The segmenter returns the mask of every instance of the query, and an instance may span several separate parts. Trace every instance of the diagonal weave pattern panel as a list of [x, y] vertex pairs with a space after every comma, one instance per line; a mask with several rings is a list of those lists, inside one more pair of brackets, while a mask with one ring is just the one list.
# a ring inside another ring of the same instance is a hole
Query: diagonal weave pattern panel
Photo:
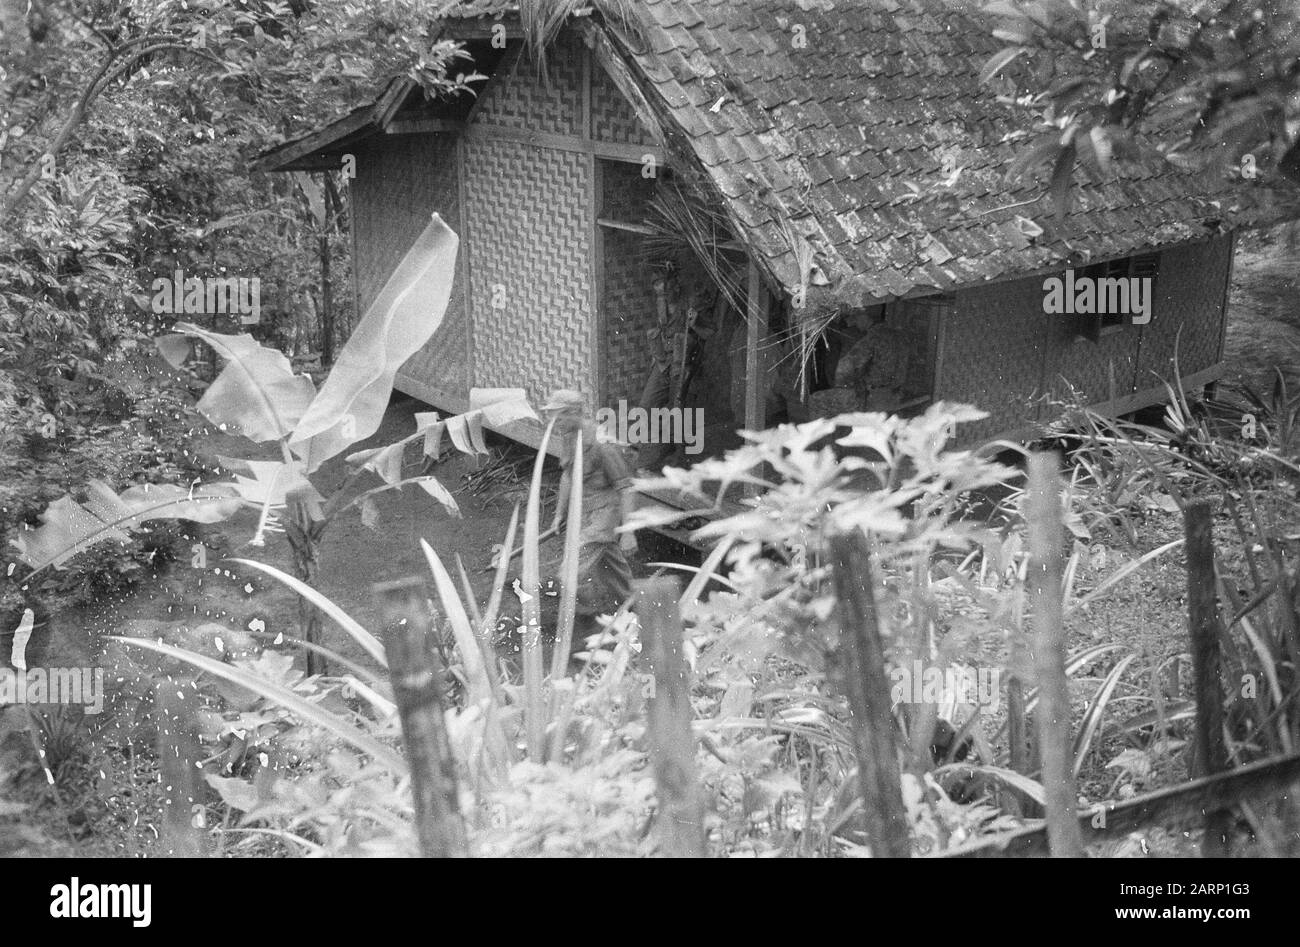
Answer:
[[567, 387], [592, 392], [590, 327], [593, 304], [590, 229], [590, 177], [586, 156], [503, 141], [479, 140], [468, 143], [466, 155], [466, 209], [470, 248], [471, 291], [474, 304], [475, 386], [523, 386], [534, 401], [542, 399], [552, 387]]
[[519, 59], [513, 71], [489, 84], [475, 122], [552, 134], [576, 135], [580, 130], [582, 56], [580, 44], [573, 37], [565, 36], [547, 54], [547, 75], [545, 79], [539, 78], [536, 64], [524, 56]]
[[641, 124], [634, 111], [607, 73], [597, 62], [592, 65], [592, 134], [594, 139], [604, 142], [638, 144], [654, 147], [654, 140]]

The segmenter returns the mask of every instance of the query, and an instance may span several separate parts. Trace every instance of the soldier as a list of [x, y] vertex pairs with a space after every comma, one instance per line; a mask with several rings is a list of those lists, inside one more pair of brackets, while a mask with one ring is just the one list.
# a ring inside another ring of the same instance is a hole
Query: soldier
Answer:
[[[715, 300], [708, 291], [697, 291], [690, 296], [688, 305], [682, 306], [671, 268], [667, 275], [658, 277], [653, 283], [657, 314], [656, 324], [647, 332], [647, 340], [652, 359], [652, 366], [640, 399], [640, 406], [650, 417], [655, 408], [684, 408], [689, 389], [703, 355], [704, 341], [714, 333], [711, 321]], [[637, 446], [636, 469], [656, 473], [677, 453], [678, 446], [647, 442]]]
[[860, 408], [866, 410], [889, 410], [901, 402], [907, 373], [908, 354], [902, 333], [887, 324], [883, 305], [872, 314], [864, 335], [847, 351], [841, 355], [835, 368], [834, 382], [837, 387], [855, 389]]
[[616, 533], [635, 508], [631, 485], [631, 471], [618, 445], [597, 441], [595, 423], [587, 416], [585, 398], [577, 391], [560, 389], [553, 391], [542, 410], [555, 418], [555, 431], [565, 437], [561, 462], [563, 471], [552, 531], [562, 530], [567, 517], [573, 470], [575, 435], [581, 430], [583, 441], [582, 500], [576, 616], [573, 641], [577, 651], [586, 637], [601, 631], [596, 616], [614, 613], [631, 594], [631, 568], [626, 556], [638, 550], [634, 532]]

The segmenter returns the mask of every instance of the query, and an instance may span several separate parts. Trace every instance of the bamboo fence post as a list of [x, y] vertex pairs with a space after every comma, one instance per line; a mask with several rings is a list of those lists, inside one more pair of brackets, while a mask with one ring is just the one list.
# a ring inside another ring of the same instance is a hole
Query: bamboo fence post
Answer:
[[[1227, 769], [1227, 753], [1223, 737], [1223, 721], [1219, 619], [1216, 597], [1211, 508], [1208, 499], [1190, 502], [1183, 510], [1187, 567], [1189, 627], [1193, 665], [1196, 712], [1196, 754], [1200, 776], [1210, 776]], [[1230, 815], [1228, 810], [1206, 811], [1202, 852], [1205, 857], [1222, 857], [1228, 855]]]
[[203, 787], [198, 777], [199, 743], [191, 718], [185, 691], [175, 682], [164, 680], [158, 682], [154, 694], [154, 713], [156, 726], [160, 781], [164, 795], [161, 839], [166, 857], [202, 857], [206, 854], [205, 807], [202, 802]]
[[642, 677], [644, 695], [649, 698], [647, 712], [651, 762], [656, 783], [658, 806], [658, 854], [667, 857], [706, 857], [703, 799], [696, 780], [695, 756], [697, 742], [692, 731], [689, 672], [682, 652], [682, 626], [677, 604], [681, 591], [678, 580], [662, 577], [638, 583], [637, 609], [644, 652], [650, 664], [650, 674]]
[[1028, 457], [1028, 479], [1027, 512], [1030, 554], [1029, 579], [1035, 631], [1034, 660], [1038, 685], [1037, 728], [1049, 845], [1052, 857], [1083, 857], [1083, 845], [1075, 810], [1077, 797], [1070, 740], [1071, 713], [1065, 664], [1066, 650], [1063, 622], [1062, 584], [1063, 514], [1057, 454], [1036, 452]]
[[895, 724], [891, 710], [890, 688], [885, 669], [885, 654], [878, 627], [869, 549], [862, 534], [832, 537], [831, 544], [835, 586], [841, 625], [838, 670], [852, 713], [852, 730], [865, 825], [873, 855], [880, 857], [910, 857], [912, 847], [902, 793]]
[[431, 645], [431, 624], [420, 578], [409, 578], [372, 585], [372, 592], [382, 611], [384, 642], [392, 686], [401, 724], [405, 752], [410, 768], [414, 814], [420, 850], [423, 857], [464, 857], [467, 853], [465, 828], [459, 813], [455, 764], [447, 734], [442, 701], [442, 668]]

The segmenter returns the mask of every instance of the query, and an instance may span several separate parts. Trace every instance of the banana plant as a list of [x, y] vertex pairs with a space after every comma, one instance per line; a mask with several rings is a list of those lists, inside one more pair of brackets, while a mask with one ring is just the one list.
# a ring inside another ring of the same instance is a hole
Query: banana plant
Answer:
[[[264, 546], [267, 532], [283, 531], [291, 547], [296, 576], [309, 587], [317, 584], [322, 541], [330, 524], [355, 507], [368, 527], [377, 521], [376, 495], [410, 485], [424, 489], [454, 517], [460, 514], [451, 492], [432, 475], [404, 476], [406, 451], [418, 441], [425, 457], [440, 457], [444, 435], [458, 451], [484, 454], [483, 427], [536, 418], [522, 389], [473, 389], [468, 412], [444, 418], [434, 412], [416, 414], [416, 431], [395, 443], [347, 455], [348, 476], [326, 497], [313, 481], [324, 463], [375, 433], [383, 420], [398, 368], [428, 342], [443, 318], [455, 269], [458, 237], [436, 214], [356, 327], [319, 392], [309, 376], [296, 374], [285, 355], [245, 334], [223, 335], [184, 322], [156, 341], [161, 355], [175, 367], [183, 366], [198, 341], [210, 347], [225, 364], [196, 406], [219, 429], [237, 432], [255, 443], [278, 445], [281, 459], [220, 458], [235, 479], [206, 485], [136, 487], [116, 495], [107, 484], [93, 484], [84, 506], [65, 496], [44, 511], [41, 526], [16, 539], [20, 560], [36, 571], [59, 566], [74, 554], [101, 539], [125, 539], [125, 531], [150, 520], [172, 518], [216, 523], [251, 505], [261, 511], [251, 546]], [[300, 636], [313, 645], [319, 643], [321, 615], [307, 597], [300, 598]], [[308, 673], [324, 673], [324, 662], [317, 651], [308, 651]], [[354, 489], [370, 474], [383, 482], [359, 493]]]

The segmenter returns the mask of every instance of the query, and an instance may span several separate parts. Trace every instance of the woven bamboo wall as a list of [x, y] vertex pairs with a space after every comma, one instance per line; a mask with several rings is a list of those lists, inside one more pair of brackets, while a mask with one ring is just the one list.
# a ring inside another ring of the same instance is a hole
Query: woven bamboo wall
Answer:
[[593, 292], [590, 229], [590, 176], [585, 155], [537, 148], [511, 142], [470, 142], [466, 154], [466, 212], [471, 239], [470, 266], [475, 318], [473, 328], [474, 384], [485, 387], [524, 386], [532, 398], [541, 399], [554, 386], [592, 390], [590, 331]]
[[[1225, 236], [1201, 243], [1170, 249], [1161, 254], [1159, 275], [1156, 282], [1156, 300], [1152, 324], [1145, 329], [1138, 359], [1138, 381], [1141, 388], [1157, 384], [1157, 377], [1172, 378], [1176, 336], [1179, 326], [1183, 327], [1178, 343], [1179, 368], [1184, 376], [1212, 366], [1221, 359], [1220, 345], [1226, 282], [1229, 278], [1232, 256], [1232, 240]], [[1163, 321], [1157, 321], [1161, 315], [1167, 316]]]
[[977, 424], [963, 425], [961, 436], [975, 440], [1017, 427], [1034, 415], [1024, 403], [1016, 404], [1012, 399], [1023, 399], [1040, 386], [1046, 339], [1046, 317], [1042, 312], [1041, 281], [1023, 280], [974, 289], [957, 295], [954, 307], [945, 320], [941, 344], [942, 360], [935, 386], [937, 399], [973, 404], [990, 413], [991, 417]]
[[607, 73], [598, 65], [593, 65], [592, 72], [591, 104], [592, 110], [592, 136], [596, 141], [625, 144], [641, 144], [654, 148], [654, 140], [641, 124], [634, 111]]
[[1182, 326], [1179, 358], [1183, 377], [1213, 366], [1219, 361], [1224, 294], [1231, 254], [1229, 239], [1225, 237], [1161, 252], [1151, 322], [1143, 327], [1126, 327], [1095, 342], [1075, 338], [1068, 317], [1043, 314], [1043, 276], [968, 290], [957, 295], [955, 310], [943, 328], [942, 359], [935, 397], [974, 404], [991, 413], [989, 420], [963, 428], [963, 440], [972, 440], [1022, 428], [1027, 422], [1049, 418], [1050, 411], [1024, 404], [1029, 395], [1046, 391], [1062, 397], [1069, 382], [1093, 404], [1158, 387], [1160, 377], [1171, 378], [1175, 339]]
[[583, 48], [579, 39], [565, 35], [547, 52], [547, 80], [540, 77], [534, 63], [525, 57], [521, 57], [511, 72], [497, 77], [488, 88], [474, 120], [479, 123], [552, 134], [577, 135], [581, 133], [582, 79]]
[[[355, 233], [355, 263], [359, 310], [364, 313], [404, 254], [413, 244], [435, 211], [464, 239], [457, 198], [454, 138], [441, 135], [393, 135], [381, 137], [356, 149], [356, 177], [351, 183]], [[455, 411], [468, 396], [469, 376], [465, 356], [468, 330], [464, 289], [458, 268], [445, 318], [429, 343], [400, 369], [397, 384], [400, 390], [412, 389], [411, 380], [423, 387], [411, 392], [427, 399], [440, 398], [442, 407]]]
[[[474, 386], [523, 386], [538, 403], [554, 387], [569, 387], [593, 393], [591, 330], [594, 309], [591, 176], [587, 155], [496, 139], [471, 133], [465, 144], [465, 202], [473, 314]], [[533, 64], [522, 61], [515, 72], [488, 87], [474, 122], [558, 134], [576, 134], [581, 127], [582, 48], [566, 40], [549, 53], [549, 85], [540, 79]]]

